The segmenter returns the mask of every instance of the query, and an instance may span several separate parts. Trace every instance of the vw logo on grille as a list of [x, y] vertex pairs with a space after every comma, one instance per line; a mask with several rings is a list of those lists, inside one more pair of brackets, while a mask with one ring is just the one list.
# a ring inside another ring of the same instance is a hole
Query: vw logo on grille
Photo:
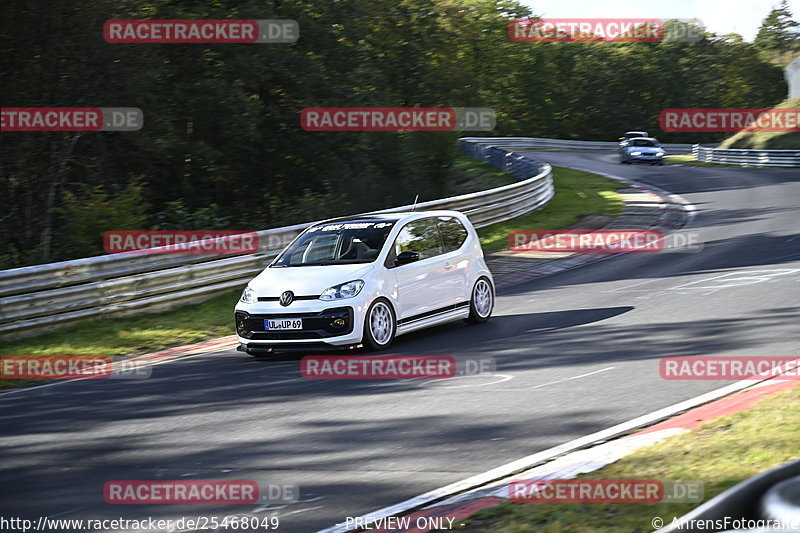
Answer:
[[294, 298], [294, 295], [292, 291], [284, 291], [281, 295], [279, 301], [282, 306], [289, 306], [292, 302]]

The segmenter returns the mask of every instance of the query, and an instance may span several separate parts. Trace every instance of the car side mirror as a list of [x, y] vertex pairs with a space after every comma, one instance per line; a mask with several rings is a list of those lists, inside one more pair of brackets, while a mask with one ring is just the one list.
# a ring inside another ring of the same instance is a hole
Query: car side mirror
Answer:
[[404, 251], [397, 255], [397, 257], [394, 262], [394, 266], [399, 266], [417, 261], [420, 259], [420, 254], [417, 252], [409, 250]]

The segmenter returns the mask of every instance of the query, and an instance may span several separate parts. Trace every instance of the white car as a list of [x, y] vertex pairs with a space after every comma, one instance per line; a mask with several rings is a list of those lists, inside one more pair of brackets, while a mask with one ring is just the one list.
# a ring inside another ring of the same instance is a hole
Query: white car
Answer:
[[628, 140], [627, 145], [619, 148], [619, 163], [625, 164], [641, 162], [648, 163], [652, 165], [663, 165], [663, 159], [665, 152], [662, 146], [655, 138], [642, 137], [640, 138], [632, 138]]
[[644, 131], [629, 131], [625, 132], [623, 136], [619, 138], [619, 149], [623, 148], [628, 145], [629, 141], [634, 138], [638, 138], [642, 137], [646, 138], [649, 137], [648, 133]]
[[494, 303], [494, 282], [485, 262], [477, 234], [465, 215], [454, 210], [363, 215], [323, 221], [308, 228], [283, 250], [270, 265], [248, 284], [235, 308], [235, 322], [240, 351], [256, 356], [280, 351], [355, 348], [363, 346], [374, 351], [388, 347], [396, 335], [462, 318], [471, 323], [485, 322], [491, 315]]

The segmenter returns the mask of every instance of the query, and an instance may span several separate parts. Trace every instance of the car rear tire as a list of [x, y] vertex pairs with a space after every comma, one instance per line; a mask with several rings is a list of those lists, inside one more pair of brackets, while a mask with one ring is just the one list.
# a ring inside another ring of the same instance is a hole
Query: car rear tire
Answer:
[[368, 309], [365, 319], [362, 343], [367, 350], [374, 351], [385, 349], [392, 344], [396, 331], [396, 319], [394, 311], [388, 300], [380, 298], [372, 303]]
[[494, 290], [490, 281], [485, 277], [481, 277], [476, 282], [473, 288], [470, 303], [470, 315], [464, 320], [468, 323], [474, 324], [481, 323], [488, 321], [492, 314], [494, 303]]

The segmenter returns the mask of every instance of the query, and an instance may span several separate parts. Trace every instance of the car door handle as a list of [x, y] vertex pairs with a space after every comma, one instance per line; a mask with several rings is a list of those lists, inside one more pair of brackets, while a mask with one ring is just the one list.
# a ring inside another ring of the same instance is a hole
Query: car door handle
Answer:
[[446, 264], [445, 262], [444, 269], [447, 270], [452, 270], [454, 267], [455, 266], [448, 262]]

